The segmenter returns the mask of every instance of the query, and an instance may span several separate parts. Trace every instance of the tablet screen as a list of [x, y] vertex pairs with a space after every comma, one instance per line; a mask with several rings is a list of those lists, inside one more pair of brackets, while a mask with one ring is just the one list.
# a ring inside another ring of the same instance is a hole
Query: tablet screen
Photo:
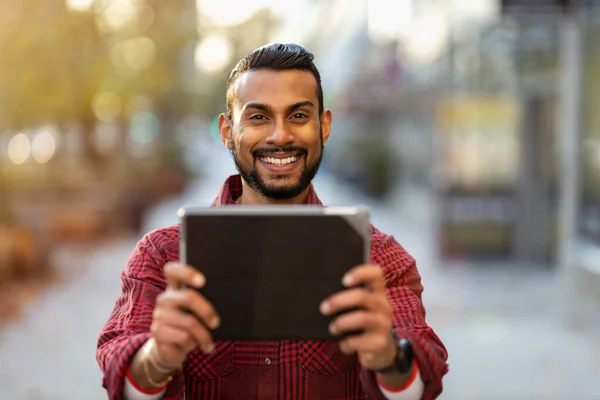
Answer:
[[331, 319], [320, 314], [319, 305], [328, 296], [343, 289], [341, 282], [344, 273], [354, 266], [365, 263], [365, 238], [346, 218], [335, 215], [287, 215], [279, 213], [275, 215], [228, 215], [209, 212], [203, 215], [186, 215], [183, 220], [185, 262], [197, 268], [207, 277], [207, 285], [200, 291], [216, 308], [221, 318], [221, 327], [214, 332], [215, 339], [242, 340], [331, 339], [327, 329]]

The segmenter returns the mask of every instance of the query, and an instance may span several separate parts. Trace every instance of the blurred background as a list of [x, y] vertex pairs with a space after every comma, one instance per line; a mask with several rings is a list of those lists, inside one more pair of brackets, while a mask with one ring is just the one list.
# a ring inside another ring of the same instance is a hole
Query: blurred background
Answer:
[[230, 156], [218, 140], [215, 118], [224, 110], [226, 78], [238, 59], [267, 42], [296, 42], [313, 51], [322, 74], [326, 106], [334, 111], [333, 132], [315, 188], [327, 205], [364, 204], [371, 208], [374, 225], [397, 238], [417, 260], [424, 282], [428, 321], [448, 347], [450, 370], [441, 399], [600, 399], [600, 33], [600, 0], [298, 0], [293, 3], [273, 0], [5, 0], [0, 3], [0, 371], [1, 399], [102, 399], [101, 376], [95, 360], [96, 339], [120, 291], [119, 276], [137, 240], [149, 230], [177, 223], [176, 210], [183, 205], [209, 205], [227, 176], [235, 172]]

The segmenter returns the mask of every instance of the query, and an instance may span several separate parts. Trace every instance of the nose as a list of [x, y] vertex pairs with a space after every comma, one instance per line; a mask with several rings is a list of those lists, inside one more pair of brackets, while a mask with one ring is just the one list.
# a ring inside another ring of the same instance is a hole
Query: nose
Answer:
[[285, 124], [280, 122], [276, 124], [274, 129], [271, 133], [266, 139], [266, 143], [272, 146], [280, 148], [293, 143], [295, 138], [293, 134], [285, 125]]

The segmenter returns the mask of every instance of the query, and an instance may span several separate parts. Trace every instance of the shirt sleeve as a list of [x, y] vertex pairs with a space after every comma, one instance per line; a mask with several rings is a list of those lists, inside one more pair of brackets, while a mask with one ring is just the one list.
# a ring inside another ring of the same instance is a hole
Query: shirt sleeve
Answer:
[[[445, 347], [437, 335], [426, 323], [425, 310], [421, 298], [423, 288], [420, 275], [417, 269], [415, 261], [392, 236], [385, 235], [373, 228], [375, 232], [372, 241], [372, 262], [379, 264], [384, 269], [387, 294], [394, 311], [394, 331], [398, 337], [405, 338], [411, 342], [416, 360], [419, 366], [419, 373], [424, 385], [422, 400], [434, 400], [442, 393], [442, 378], [448, 371], [447, 360], [448, 356]], [[365, 392], [373, 399], [382, 400], [386, 399], [381, 390], [372, 371], [361, 369], [361, 379]]]
[[[129, 259], [126, 268], [121, 274], [121, 293], [98, 339], [96, 357], [103, 375], [103, 386], [107, 391], [109, 400], [124, 400], [124, 384], [127, 369], [133, 357], [140, 348], [150, 337], [150, 328], [156, 297], [165, 290], [166, 284], [162, 270], [167, 259], [166, 249], [167, 237], [159, 232], [155, 231], [145, 236], [137, 245]], [[179, 399], [183, 391], [184, 380], [181, 371], [178, 371], [164, 394], [163, 399]]]

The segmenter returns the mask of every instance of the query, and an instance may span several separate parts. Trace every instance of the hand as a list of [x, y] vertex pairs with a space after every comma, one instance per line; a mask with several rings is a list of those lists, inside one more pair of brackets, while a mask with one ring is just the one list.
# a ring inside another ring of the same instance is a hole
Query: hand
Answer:
[[202, 288], [206, 281], [205, 277], [195, 269], [189, 266], [176, 263], [170, 263], [164, 266], [164, 271], [167, 282], [167, 290], [157, 297], [151, 328], [152, 338], [155, 342], [154, 355], [157, 363], [166, 368], [176, 369], [181, 368], [188, 354], [200, 346], [205, 353], [210, 353], [214, 350], [213, 337], [209, 330], [217, 328], [220, 322], [219, 318], [213, 306], [201, 295], [194, 289], [182, 289], [182, 284], [194, 288]]
[[[342, 282], [349, 289], [336, 293], [325, 300], [321, 305], [321, 312], [326, 316], [331, 315], [351, 309], [358, 309], [342, 314], [333, 320], [330, 326], [331, 335], [339, 335], [345, 332], [361, 331], [361, 334], [351, 335], [340, 341], [340, 350], [346, 354], [357, 354], [360, 364], [367, 369], [377, 370], [386, 368], [393, 364], [396, 348], [392, 335], [392, 326], [393, 310], [389, 303], [385, 289], [385, 282], [382, 267], [375, 265], [364, 265], [353, 268], [345, 275]], [[367, 288], [360, 287], [361, 284], [367, 284]]]

